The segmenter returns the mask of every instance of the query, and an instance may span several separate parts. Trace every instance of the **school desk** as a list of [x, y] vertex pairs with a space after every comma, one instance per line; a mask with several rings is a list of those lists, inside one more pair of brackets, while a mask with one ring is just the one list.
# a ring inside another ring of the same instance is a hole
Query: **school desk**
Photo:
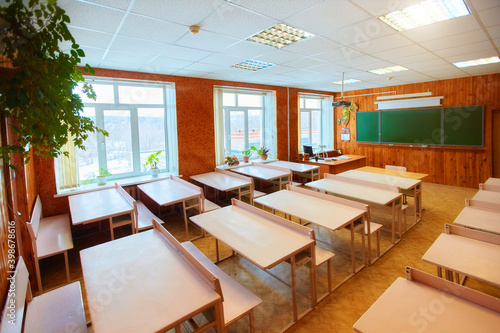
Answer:
[[301, 163], [313, 165], [320, 167], [320, 178], [326, 173], [333, 174], [337, 174], [345, 171], [362, 167], [366, 165], [366, 156], [354, 155], [341, 155], [343, 157], [337, 156], [335, 161], [330, 158], [324, 159], [323, 160], [319, 159], [317, 161], [313, 158], [309, 158], [309, 160], [300, 160], [297, 162]]
[[320, 167], [318, 166], [311, 165], [286, 161], [278, 161], [274, 162], [268, 163], [268, 165], [276, 166], [284, 168], [290, 169], [294, 175], [304, 178], [309, 179], [312, 181], [316, 179], [320, 179]]
[[179, 247], [174, 245], [175, 239], [166, 237], [159, 224], [154, 222], [154, 229], [85, 249], [80, 252], [83, 276], [92, 325], [94, 332], [163, 332], [173, 328], [179, 333], [181, 323], [196, 315], [210, 309], [214, 309], [215, 319], [208, 325], [217, 327], [217, 332], [225, 330], [222, 318], [222, 302], [215, 277], [180, 251]]
[[455, 219], [453, 223], [456, 225], [460, 225], [469, 228], [500, 234], [500, 204], [496, 204], [469, 199], [466, 199], [466, 206]]
[[[291, 262], [291, 270], [293, 313], [293, 321], [296, 322], [299, 318], [298, 312], [296, 282], [296, 269], [308, 263], [314, 263], [309, 265], [311, 302], [313, 308], [316, 304], [316, 285], [315, 281], [316, 275], [315, 264], [315, 239], [313, 230], [274, 215], [232, 198], [232, 205], [206, 213], [190, 217], [190, 220], [210, 234], [216, 239], [216, 246], [217, 262], [219, 262], [218, 240], [219, 240], [260, 268], [266, 270], [288, 260]], [[305, 260], [296, 262], [296, 255], [303, 253], [305, 250], [308, 254]]]
[[269, 166], [268, 163], [257, 163], [253, 162], [251, 166], [247, 166], [238, 168], [231, 169], [231, 171], [259, 180], [269, 182], [278, 185], [278, 189], [285, 188], [286, 184], [290, 184], [292, 180], [292, 174], [290, 169], [283, 168], [274, 166]]
[[[190, 178], [204, 185], [205, 188], [208, 186], [216, 190], [216, 202], [218, 198], [218, 192], [221, 191], [225, 192], [228, 191], [237, 191], [238, 195], [238, 199], [241, 200], [241, 197], [246, 194], [250, 194], [253, 190], [253, 183], [251, 178], [244, 176], [228, 171], [219, 169], [215, 169], [215, 171], [196, 175], [190, 176]], [[205, 194], [207, 191], [205, 190]]]
[[388, 185], [371, 182], [329, 174], [325, 174], [325, 178], [304, 184], [307, 186], [326, 193], [330, 193], [350, 199], [367, 203], [371, 205], [390, 207], [392, 212], [392, 243], [396, 244], [396, 223], [398, 226], [398, 233], [401, 238], [401, 231], [400, 216], [402, 201], [402, 195], [397, 187]]
[[473, 197], [472, 199], [480, 201], [483, 201], [492, 203], [496, 204], [500, 204], [500, 192], [483, 190], [479, 190]]
[[497, 332], [500, 324], [500, 299], [475, 291], [409, 267], [406, 267], [406, 279], [399, 277], [393, 283], [362, 316], [353, 326], [354, 330], [361, 333], [386, 333], [419, 332], [433, 333], [454, 332]]

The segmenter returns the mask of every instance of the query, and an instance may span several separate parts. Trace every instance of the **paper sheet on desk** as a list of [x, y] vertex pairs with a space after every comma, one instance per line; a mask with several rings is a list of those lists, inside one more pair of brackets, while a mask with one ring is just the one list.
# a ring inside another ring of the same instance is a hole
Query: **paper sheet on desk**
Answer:
[[323, 160], [328, 161], [334, 161], [343, 160], [352, 159], [350, 158], [352, 157], [343, 155], [341, 156], [330, 158], [326, 158]]

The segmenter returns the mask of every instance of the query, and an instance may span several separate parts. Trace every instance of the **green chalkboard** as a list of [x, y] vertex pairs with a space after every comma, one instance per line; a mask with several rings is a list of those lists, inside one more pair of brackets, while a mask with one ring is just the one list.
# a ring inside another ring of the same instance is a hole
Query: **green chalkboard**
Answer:
[[423, 144], [441, 144], [441, 108], [435, 108], [431, 109], [395, 110], [381, 111], [381, 142], [388, 143]]
[[461, 146], [465, 145], [470, 146], [483, 146], [483, 106], [463, 106], [465, 107], [444, 108], [444, 145], [456, 145]]
[[459, 107], [424, 108], [420, 109], [391, 110], [360, 112], [356, 113], [357, 142], [423, 145], [460, 146], [480, 147], [484, 146], [484, 113], [483, 106], [463, 106]]
[[356, 133], [358, 142], [379, 142], [379, 111], [371, 111], [369, 112], [360, 112], [356, 113]]

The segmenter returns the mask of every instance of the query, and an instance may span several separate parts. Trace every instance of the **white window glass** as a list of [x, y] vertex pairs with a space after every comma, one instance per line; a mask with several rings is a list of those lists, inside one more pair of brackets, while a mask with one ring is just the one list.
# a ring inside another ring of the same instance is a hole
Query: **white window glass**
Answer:
[[123, 85], [118, 86], [119, 102], [121, 104], [164, 104], [163, 96], [163, 88], [159, 87], [131, 86]]
[[138, 108], [138, 118], [140, 161], [141, 169], [146, 161], [149, 155], [158, 151], [163, 151], [158, 157], [159, 161], [158, 169], [165, 169], [167, 164], [166, 162], [165, 145], [165, 132], [164, 128], [165, 120], [165, 110], [162, 108]]
[[106, 158], [107, 164], [107, 171], [114, 175], [119, 174], [128, 173], [133, 171], [132, 139], [131, 130], [131, 115], [129, 110], [104, 110], [104, 128], [109, 134], [109, 136], [105, 138]]
[[77, 92], [80, 96], [84, 104], [89, 103], [114, 103], [114, 92], [113, 85], [101, 84], [91, 84], [96, 94], [96, 100], [89, 99], [82, 91], [82, 84], [79, 83]]
[[254, 147], [260, 148], [263, 144], [263, 136], [262, 125], [263, 119], [262, 110], [248, 110], [248, 143], [247, 147], [256, 146]]
[[[95, 176], [99, 174], [99, 157], [97, 141], [97, 136], [95, 132], [89, 132], [87, 138], [84, 142], [85, 150], [76, 149], [78, 170], [78, 176], [80, 181], [89, 182], [94, 180]], [[96, 117], [95, 108], [89, 107], [84, 107], [81, 115], [89, 118], [96, 123]]]
[[313, 111], [311, 111], [311, 143], [314, 147], [318, 147], [322, 144], [321, 141], [321, 111], [317, 110]]
[[238, 94], [238, 106], [259, 107], [261, 107], [263, 102], [263, 96], [259, 95]]
[[223, 93], [223, 105], [226, 106], [236, 106], [236, 94], [232, 93]]
[[301, 146], [306, 145], [310, 145], [310, 113], [308, 112], [301, 112], [301, 117], [300, 121], [301, 129]]
[[299, 150], [303, 151], [303, 145], [309, 145], [318, 150], [320, 145], [326, 146], [328, 149], [333, 147], [333, 111], [331, 105], [332, 97], [328, 96], [308, 97], [304, 96], [300, 98], [300, 145]]
[[241, 151], [245, 149], [245, 139], [246, 135], [245, 130], [245, 112], [241, 111], [230, 111], [230, 148], [229, 155], [241, 155]]

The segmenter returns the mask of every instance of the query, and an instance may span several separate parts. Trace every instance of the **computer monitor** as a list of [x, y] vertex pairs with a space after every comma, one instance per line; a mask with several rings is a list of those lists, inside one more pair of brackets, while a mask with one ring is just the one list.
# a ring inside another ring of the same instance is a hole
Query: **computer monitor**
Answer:
[[309, 145], [303, 145], [303, 150], [304, 154], [309, 154], [309, 157], [313, 157], [314, 156], [313, 147]]

